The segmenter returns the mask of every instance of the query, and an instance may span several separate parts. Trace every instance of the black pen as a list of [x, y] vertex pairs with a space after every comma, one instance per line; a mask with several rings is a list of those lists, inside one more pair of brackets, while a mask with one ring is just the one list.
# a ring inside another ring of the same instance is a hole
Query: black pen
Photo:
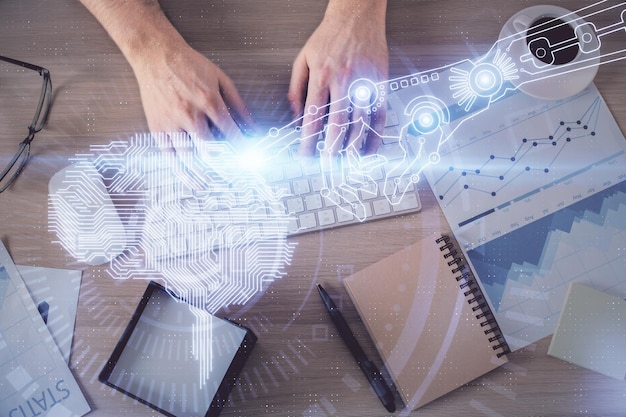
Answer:
[[322, 286], [318, 284], [318, 291], [331, 318], [337, 328], [339, 333], [371, 385], [377, 395], [385, 407], [390, 413], [396, 410], [393, 393], [378, 370], [373, 362], [367, 358], [363, 350], [357, 341], [340, 311]]

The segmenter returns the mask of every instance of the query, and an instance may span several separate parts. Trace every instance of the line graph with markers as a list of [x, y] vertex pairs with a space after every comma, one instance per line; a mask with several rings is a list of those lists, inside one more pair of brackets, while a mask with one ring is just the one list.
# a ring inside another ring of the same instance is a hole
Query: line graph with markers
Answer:
[[617, 296], [626, 297], [626, 174], [626, 140], [597, 89], [592, 85], [578, 95], [558, 101], [539, 100], [520, 93], [510, 96], [486, 113], [478, 115], [461, 127], [440, 150], [441, 162], [425, 171], [427, 179], [486, 294], [509, 344], [515, 350], [551, 334], [554, 330], [568, 284], [572, 281], [582, 282]]

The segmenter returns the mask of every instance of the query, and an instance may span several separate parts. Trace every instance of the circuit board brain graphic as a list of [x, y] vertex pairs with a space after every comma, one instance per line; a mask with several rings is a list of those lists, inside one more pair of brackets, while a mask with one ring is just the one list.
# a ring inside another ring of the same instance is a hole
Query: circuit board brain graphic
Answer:
[[[282, 207], [280, 191], [272, 190], [252, 171], [245, 169], [237, 152], [227, 142], [206, 142], [200, 147], [181, 135], [170, 137], [176, 144], [176, 153], [159, 149], [151, 135], [138, 135], [127, 141], [117, 141], [105, 146], [92, 146], [90, 155], [75, 157], [76, 161], [89, 160], [100, 174], [125, 224], [127, 247], [123, 253], [110, 261], [108, 273], [116, 279], [158, 279], [192, 303], [211, 312], [225, 306], [244, 303], [274, 280], [280, 278], [293, 253], [293, 245], [286, 241], [289, 218]], [[88, 184], [81, 186], [80, 175], [75, 175], [76, 182], [68, 187], [74, 200], [82, 200], [88, 206], [90, 190]], [[106, 236], [121, 231], [95, 230], [92, 223], [90, 234]], [[83, 228], [78, 228], [65, 234], [80, 236]], [[50, 222], [64, 214], [57, 211]]]

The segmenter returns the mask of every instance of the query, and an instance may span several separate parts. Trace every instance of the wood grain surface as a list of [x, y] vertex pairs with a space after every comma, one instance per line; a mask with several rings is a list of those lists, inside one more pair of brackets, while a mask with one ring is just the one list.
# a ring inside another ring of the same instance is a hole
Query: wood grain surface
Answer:
[[[138, 88], [130, 66], [96, 20], [75, 0], [0, 1], [0, 54], [48, 67], [52, 74], [54, 102], [47, 127], [35, 136], [30, 162], [13, 187], [0, 195], [0, 236], [17, 264], [83, 270], [83, 276], [71, 366], [96, 416], [143, 416], [159, 414], [100, 384], [96, 376], [122, 333], [147, 283], [140, 281], [118, 281], [108, 276], [104, 266], [94, 267], [77, 263], [64, 252], [48, 229], [47, 183], [53, 174], [68, 164], [68, 157], [88, 151], [91, 144], [105, 144], [147, 130]], [[450, 230], [427, 184], [420, 184], [422, 213], [300, 236], [288, 274], [242, 308], [221, 311], [253, 329], [260, 338], [222, 416], [382, 416], [386, 413], [329, 321], [314, 287], [319, 282], [339, 297], [347, 317], [369, 355], [375, 352], [341, 284], [341, 278], [390, 254], [432, 232]], [[164, 0], [162, 5], [177, 28], [191, 45], [216, 62], [235, 82], [257, 121], [263, 126], [280, 126], [291, 119], [286, 95], [293, 60], [321, 19], [327, 2], [299, 0], [250, 1]], [[617, 416], [626, 414], [626, 384], [547, 356], [549, 337], [510, 355], [511, 362], [413, 413], [400, 409], [395, 415], [438, 416], [482, 415], [491, 416]], [[392, 77], [480, 56], [494, 43], [505, 21], [519, 10], [545, 0], [434, 1], [389, 0], [387, 22]], [[622, 129], [626, 127], [626, 61], [601, 67], [595, 81]], [[5, 161], [15, 150], [20, 138], [0, 136], [0, 161]], [[589, 2], [554, 0], [550, 2], [574, 10]]]

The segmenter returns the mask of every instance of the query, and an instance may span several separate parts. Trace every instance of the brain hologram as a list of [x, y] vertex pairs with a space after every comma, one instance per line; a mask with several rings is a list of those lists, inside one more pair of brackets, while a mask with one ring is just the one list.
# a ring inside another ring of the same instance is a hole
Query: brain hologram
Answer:
[[[214, 312], [225, 306], [244, 303], [275, 279], [281, 278], [292, 257], [294, 244], [286, 241], [288, 217], [282, 207], [280, 191], [269, 189], [255, 173], [244, 168], [231, 145], [226, 142], [206, 142], [196, 147], [183, 135], [170, 135], [177, 143], [177, 153], [164, 152], [156, 146], [153, 135], [135, 135], [128, 141], [117, 141], [105, 146], [92, 146], [90, 154], [73, 157], [76, 174], [66, 176], [67, 187], [59, 191], [67, 201], [95, 212], [94, 216], [75, 221], [75, 230], [68, 230], [66, 221], [62, 230], [55, 222], [60, 210], [51, 211], [50, 225], [67, 249], [72, 238], [62, 239], [64, 235], [82, 238], [93, 236], [96, 246], [123, 233], [127, 243], [126, 251], [110, 261], [108, 273], [116, 279], [157, 279], [183, 297], [206, 310]], [[98, 222], [98, 218], [117, 215], [101, 211], [91, 205], [92, 181], [84, 181], [84, 175], [101, 175], [106, 187], [125, 223], [123, 231], [97, 230], [107, 226], [107, 222]], [[89, 161], [97, 169], [85, 173], [78, 162]], [[61, 211], [65, 214], [76, 211], [62, 206]], [[81, 253], [71, 253], [80, 260]], [[86, 234], [86, 226], [90, 226], [90, 233]]]

